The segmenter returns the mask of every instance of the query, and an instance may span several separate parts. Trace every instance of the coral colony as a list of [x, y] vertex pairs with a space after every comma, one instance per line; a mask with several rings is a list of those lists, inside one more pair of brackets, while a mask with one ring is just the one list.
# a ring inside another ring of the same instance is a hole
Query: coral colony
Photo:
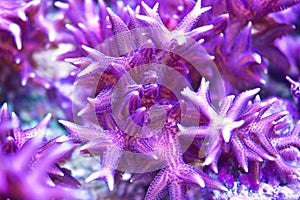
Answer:
[[175, 200], [190, 199], [300, 199], [300, 123], [299, 119], [300, 103], [300, 38], [299, 34], [300, 0], [177, 0], [137, 1], [69, 0], [1, 0], [0, 5], [0, 178], [0, 199], [10, 200], [61, 199], [171, 199]]

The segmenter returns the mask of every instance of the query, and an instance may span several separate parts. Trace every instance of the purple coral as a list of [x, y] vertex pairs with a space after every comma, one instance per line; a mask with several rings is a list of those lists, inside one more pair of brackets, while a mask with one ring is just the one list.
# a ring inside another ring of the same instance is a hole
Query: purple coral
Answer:
[[[169, 31], [158, 13], [158, 3], [152, 8], [142, 1], [142, 11], [127, 7], [130, 18], [130, 22], [124, 13], [126, 9], [122, 8], [119, 16], [109, 9], [103, 12], [109, 16], [111, 27], [116, 36], [109, 42], [104, 41], [97, 48], [100, 52], [85, 45], [81, 46], [89, 55], [89, 57], [72, 58], [65, 60], [81, 67], [82, 71], [78, 74], [77, 85], [83, 84], [92, 80], [96, 95], [90, 94], [83, 90], [78, 93], [88, 98], [87, 105], [78, 110], [80, 117], [88, 119], [87, 115], [94, 111], [96, 115], [96, 121], [92, 121], [93, 126], [81, 126], [65, 121], [60, 121], [69, 131], [71, 139], [78, 142], [83, 142], [82, 152], [97, 154], [104, 148], [104, 155], [101, 161], [102, 169], [85, 180], [104, 179], [111, 191], [115, 182], [114, 177], [125, 151], [143, 154], [167, 162], [151, 184], [146, 195], [146, 199], [154, 199], [165, 195], [165, 190], [169, 185], [169, 193], [172, 199], [185, 198], [185, 187], [190, 184], [196, 184], [202, 187], [206, 184], [222, 190], [226, 190], [222, 185], [192, 166], [185, 164], [180, 155], [180, 141], [177, 133], [179, 127], [179, 136], [189, 137], [204, 138], [201, 143], [207, 144], [203, 165], [211, 165], [214, 171], [218, 173], [218, 158], [221, 154], [233, 152], [238, 162], [245, 172], [249, 171], [248, 162], [255, 162], [272, 161], [280, 165], [281, 158], [276, 150], [271, 144], [271, 134], [276, 123], [288, 114], [285, 112], [274, 112], [269, 116], [263, 117], [265, 113], [272, 105], [276, 99], [272, 99], [261, 102], [257, 101], [252, 104], [250, 100], [258, 93], [260, 89], [249, 90], [241, 93], [235, 98], [231, 95], [224, 98], [218, 111], [212, 104], [207, 83], [204, 78], [200, 79], [206, 72], [195, 78], [191, 72], [193, 69], [186, 63], [174, 63], [174, 56], [169, 53], [161, 54], [158, 47], [165, 48], [179, 54], [190, 38], [200, 42], [214, 55], [217, 66], [225, 80], [227, 92], [235, 92], [241, 88], [252, 86], [260, 86], [266, 83], [263, 79], [263, 74], [267, 74], [266, 63], [262, 63], [261, 51], [254, 52], [255, 47], [252, 41], [252, 24], [250, 20], [258, 24], [257, 19], [277, 10], [278, 5], [274, 4], [272, 9], [260, 11], [252, 10], [253, 16], [243, 22], [236, 21], [238, 15], [245, 15], [245, 13], [236, 13], [233, 2], [229, 3], [233, 10], [229, 10], [230, 23], [226, 29], [226, 22], [229, 16], [220, 11], [218, 20], [206, 20], [211, 23], [204, 26], [196, 26], [198, 18], [202, 13], [209, 12], [210, 8], [202, 8], [199, 0], [194, 7]], [[168, 93], [167, 88], [163, 88], [158, 81], [162, 73], [146, 70], [140, 84], [136, 82], [130, 70], [138, 68], [143, 72], [143, 66], [150, 63], [163, 64], [173, 67], [192, 83], [194, 88], [183, 89], [181, 94], [186, 97], [185, 104], [193, 103], [200, 111], [200, 118], [205, 118], [204, 122], [200, 122], [204, 126], [186, 127], [181, 125], [181, 119], [177, 113], [183, 112], [176, 102], [176, 97]], [[167, 107], [166, 121], [161, 131], [157, 136], [145, 129], [136, 129], [134, 124], [145, 126], [151, 121], [151, 107], [156, 104], [168, 106], [161, 107], [159, 112], [163, 113]], [[139, 27], [146, 27], [150, 30], [150, 38], [144, 44], [140, 38], [140, 33], [147, 35], [147, 31], [138, 31]], [[115, 100], [114, 93], [118, 88], [119, 81], [123, 90], [117, 98], [124, 98], [123, 102]], [[120, 103], [119, 113], [114, 112], [114, 102]], [[156, 161], [151, 161], [144, 171], [151, 169]], [[193, 92], [195, 85], [201, 83], [197, 93]], [[117, 121], [128, 117], [132, 119], [121, 123]], [[243, 77], [244, 82], [237, 83], [237, 77]], [[85, 26], [80, 24], [76, 31], [80, 28]], [[269, 45], [274, 44], [272, 38]], [[190, 29], [196, 24], [195, 30]], [[217, 38], [208, 38], [213, 35]], [[125, 111], [128, 115], [122, 116]], [[145, 135], [141, 139], [139, 135]], [[114, 155], [114, 159], [108, 158]], [[297, 173], [296, 170], [289, 173]], [[154, 32], [155, 38], [151, 37]], [[100, 30], [105, 31], [107, 27]], [[232, 69], [234, 65], [237, 70]]]
[[52, 43], [56, 39], [56, 29], [58, 21], [52, 21], [48, 20], [46, 15], [48, 14], [50, 8], [46, 1], [29, 1], [22, 0], [18, 1], [1, 1], [1, 23], [0, 28], [2, 41], [0, 50], [3, 57], [2, 61], [6, 61], [4, 64], [20, 73], [22, 81], [22, 85], [25, 85], [30, 78], [49, 89], [49, 81], [44, 77], [39, 77], [39, 74], [35, 71], [42, 66], [37, 66], [37, 62], [34, 59], [34, 54], [48, 49], [54, 48]]
[[61, 155], [69, 153], [70, 149], [72, 152], [72, 145], [62, 144], [53, 148], [49, 148], [46, 152], [48, 155], [39, 160], [33, 167], [32, 164], [32, 156], [41, 146], [41, 141], [35, 138], [26, 143], [16, 154], [12, 155], [5, 154], [2, 152], [0, 156], [2, 163], [0, 169], [1, 184], [0, 185], [0, 193], [1, 197], [16, 199], [20, 198], [25, 199], [42, 199], [65, 198], [80, 199], [88, 196], [81, 191], [54, 184], [46, 172], [60, 159]]
[[[222, 152], [231, 149], [236, 156], [239, 165], [243, 168], [245, 172], [249, 172], [248, 161], [255, 162], [258, 168], [252, 167], [252, 172], [258, 184], [260, 180], [260, 163], [264, 160], [277, 166], [280, 171], [281, 177], [284, 174], [295, 175], [299, 174], [298, 168], [288, 164], [290, 161], [287, 155], [293, 154], [297, 154], [297, 149], [293, 148], [287, 149], [293, 146], [298, 146], [299, 139], [298, 132], [298, 123], [290, 133], [281, 136], [277, 134], [291, 122], [281, 120], [289, 114], [287, 111], [275, 110], [266, 116], [266, 113], [278, 99], [268, 99], [262, 102], [258, 98], [254, 103], [248, 102], [259, 90], [255, 89], [242, 93], [234, 99], [234, 96], [227, 96], [222, 102], [220, 106], [220, 110], [216, 112], [216, 110], [209, 102], [207, 91], [207, 84], [203, 81], [197, 93], [189, 91], [183, 91], [185, 96], [199, 106], [201, 111], [209, 119], [209, 123], [199, 127], [187, 127], [179, 126], [180, 134], [187, 135], [193, 135], [197, 137], [203, 138], [208, 141], [208, 145], [205, 155], [205, 160], [202, 165], [211, 165], [212, 169], [217, 173], [218, 159]], [[284, 155], [280, 152], [287, 152]], [[237, 120], [235, 123], [233, 120]]]
[[[70, 59], [74, 64], [89, 65], [79, 73], [78, 85], [91, 77], [99, 76], [99, 83], [97, 87], [97, 96], [93, 99], [89, 97], [89, 104], [79, 114], [83, 115], [95, 111], [99, 123], [104, 130], [87, 127], [81, 127], [65, 121], [60, 121], [70, 131], [70, 137], [76, 140], [83, 138], [85, 144], [82, 149], [94, 152], [98, 149], [105, 147], [104, 155], [101, 162], [102, 168], [99, 172], [92, 174], [86, 181], [97, 179], [103, 179], [107, 182], [109, 189], [113, 189], [115, 171], [120, 163], [125, 150], [126, 151], [143, 154], [154, 158], [144, 170], [151, 171], [156, 162], [163, 162], [163, 168], [156, 177], [149, 187], [146, 199], [154, 199], [160, 196], [164, 189], [170, 186], [169, 192], [172, 198], [185, 198], [185, 185], [194, 184], [202, 187], [206, 185], [223, 190], [226, 188], [199, 170], [184, 163], [181, 156], [178, 135], [177, 124], [181, 119], [180, 113], [185, 112], [180, 110], [177, 98], [173, 91], [161, 83], [161, 76], [172, 75], [166, 68], [162, 72], [155, 68], [149, 69], [145, 66], [154, 63], [158, 65], [176, 66], [175, 70], [187, 78], [192, 75], [186, 61], [175, 54], [182, 54], [186, 42], [194, 37], [198, 38], [205, 32], [211, 30], [213, 26], [200, 27], [190, 32], [192, 27], [201, 14], [210, 8], [200, 8], [200, 0], [196, 5], [176, 27], [173, 31], [168, 31], [162, 22], [155, 9], [150, 8], [147, 4], [142, 3], [145, 15], [133, 15], [136, 29], [130, 32], [124, 21], [109, 9], [107, 9], [113, 27], [116, 34], [116, 49], [121, 56], [117, 58], [107, 57], [102, 53], [85, 46], [82, 48], [91, 54], [89, 58]], [[125, 119], [126, 117], [119, 114], [115, 115], [113, 106], [111, 102], [115, 101], [113, 90], [117, 90], [117, 81], [121, 82], [121, 89], [127, 87], [128, 91], [121, 91], [118, 98], [125, 98], [116, 112], [127, 112], [132, 121]], [[135, 81], [136, 75], [130, 73], [130, 69], [141, 70], [144, 74], [140, 84]], [[162, 122], [161, 130], [157, 131], [154, 127], [147, 128], [147, 125], [155, 122], [155, 118]], [[145, 126], [146, 128], [140, 130], [134, 126]], [[122, 37], [128, 37], [125, 44]], [[160, 116], [166, 111], [164, 119]], [[152, 37], [153, 31], [157, 37]], [[150, 39], [143, 39], [143, 35]], [[84, 134], [90, 132], [89, 137]], [[140, 37], [135, 42], [135, 37]], [[146, 25], [150, 27], [142, 29]], [[164, 48], [170, 50], [164, 52]]]
[[[60, 137], [47, 141], [45, 138], [45, 132], [50, 121], [51, 114], [48, 114], [38, 125], [33, 128], [25, 130], [22, 130], [19, 118], [15, 113], [9, 114], [6, 102], [2, 107], [0, 111], [1, 148], [0, 153], [2, 164], [0, 168], [0, 175], [1, 179], [0, 186], [0, 193], [1, 197], [9, 198], [36, 199], [45, 198], [49, 199], [58, 198], [80, 198], [80, 196], [87, 196], [84, 192], [75, 190], [80, 184], [76, 179], [72, 177], [70, 173], [59, 166], [58, 163], [67, 160], [70, 156], [74, 149], [74, 144], [59, 142]], [[70, 187], [65, 187], [62, 185], [67, 185]]]
[[[0, 88], [1, 100], [22, 104], [18, 92], [11, 91], [13, 87], [19, 89], [21, 82], [30, 99], [31, 91], [41, 85], [47, 89], [47, 100], [60, 106], [53, 109], [64, 119], [58, 121], [66, 128], [68, 135], [47, 140], [38, 136], [48, 127], [51, 115], [47, 116], [33, 129], [22, 130], [20, 120], [13, 112], [10, 116], [5, 103], [0, 111], [1, 153], [3, 164], [0, 168], [0, 195], [7, 198], [40, 199], [43, 194], [50, 193], [49, 198], [74, 198], [82, 193], [77, 189], [80, 185], [68, 169], [61, 167], [60, 163], [69, 160], [72, 152], [80, 145], [80, 154], [100, 156], [100, 167], [84, 178], [88, 187], [96, 183], [96, 179], [104, 180], [109, 188], [108, 198], [131, 198], [161, 199], [168, 195], [173, 199], [226, 198], [242, 194], [242, 188], [259, 193], [269, 185], [297, 188], [297, 179], [299, 175], [299, 91], [299, 66], [297, 53], [299, 41], [295, 35], [289, 35], [296, 30], [296, 8], [290, 9], [291, 17], [282, 11], [300, 2], [296, 0], [226, 1], [199, 0], [195, 1], [114, 1], [73, 0], [61, 1], [31, 0], [5, 1], [0, 4]], [[289, 198], [287, 194], [276, 193], [278, 198]], [[27, 84], [29, 79], [38, 84], [33, 87]], [[139, 188], [139, 194], [133, 194], [134, 188]], [[291, 85], [291, 93], [288, 92], [288, 81]], [[37, 190], [29, 190], [34, 185]], [[20, 75], [21, 80], [14, 80]]]

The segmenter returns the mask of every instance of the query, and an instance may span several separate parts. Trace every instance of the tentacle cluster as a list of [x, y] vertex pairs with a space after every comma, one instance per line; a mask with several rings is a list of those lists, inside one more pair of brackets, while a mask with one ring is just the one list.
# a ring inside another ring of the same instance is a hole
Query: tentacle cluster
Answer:
[[[140, 167], [140, 173], [162, 168], [150, 186], [145, 199], [153, 199], [165, 196], [167, 187], [172, 199], [185, 198], [187, 186], [193, 183], [202, 187], [206, 185], [222, 190], [227, 190], [224, 186], [190, 165], [186, 164], [182, 156], [184, 150], [181, 138], [195, 138], [194, 144], [198, 145], [200, 153], [198, 159], [204, 159], [203, 165], [210, 165], [214, 171], [218, 172], [218, 158], [224, 154], [233, 153], [245, 172], [249, 171], [248, 161], [259, 164], [264, 161], [276, 164], [285, 172], [297, 174], [297, 170], [283, 170], [289, 167], [281, 147], [274, 145], [275, 129], [283, 128], [281, 121], [288, 113], [280, 111], [267, 115], [275, 100], [271, 99], [263, 101], [257, 100], [252, 104], [251, 99], [261, 90], [258, 88], [241, 92], [241, 90], [262, 86], [266, 83], [267, 63], [264, 57], [270, 59], [280, 53], [274, 45], [274, 40], [285, 33], [287, 28], [292, 30], [291, 25], [282, 25], [265, 16], [281, 7], [281, 2], [273, 3], [266, 1], [259, 3], [228, 1], [197, 1], [193, 6], [183, 3], [187, 10], [180, 12], [180, 5], [173, 11], [178, 13], [169, 17], [156, 3], [152, 8], [146, 3], [125, 6], [125, 3], [119, 3], [112, 9], [106, 8], [103, 2], [99, 0], [99, 14], [91, 1], [78, 2], [74, 0], [67, 4], [58, 2], [56, 6], [66, 11], [66, 17], [70, 19], [66, 27], [71, 34], [75, 35], [74, 40], [81, 48], [62, 56], [68, 62], [80, 67], [75, 86], [84, 85], [73, 102], [77, 108], [78, 118], [82, 120], [80, 125], [66, 121], [60, 121], [70, 133], [69, 138], [73, 141], [83, 143], [81, 150], [83, 154], [101, 155], [101, 169], [88, 177], [87, 182], [97, 179], [105, 180], [110, 191], [116, 182], [115, 175], [118, 170], [134, 172]], [[222, 99], [218, 109], [214, 106], [216, 93], [209, 89], [209, 85], [203, 77], [208, 78], [212, 84], [211, 71], [203, 66], [213, 60], [225, 81], [227, 93], [241, 93], [236, 96], [230, 95]], [[169, 88], [162, 85], [162, 80], [175, 86], [179, 85], [162, 65], [167, 65], [184, 77], [190, 85], [185, 89], [179, 87], [180, 95], [186, 98], [181, 100]], [[132, 153], [139, 154], [148, 159], [147, 165], [142, 167], [136, 162], [135, 168], [128, 169], [124, 158]], [[85, 12], [80, 12], [78, 17], [67, 10], [80, 10], [78, 5], [84, 7]], [[199, 116], [195, 125], [185, 124], [183, 119], [193, 120]], [[199, 74], [193, 64], [203, 64]], [[213, 57], [200, 49], [200, 43]], [[189, 110], [189, 105], [201, 111]], [[96, 19], [96, 23], [89, 21], [89, 17]], [[168, 6], [166, 1], [160, 7]], [[273, 51], [268, 53], [266, 46]], [[204, 20], [198, 20], [202, 14]], [[286, 7], [293, 5], [287, 2]], [[154, 124], [160, 128], [150, 126]], [[199, 87], [198, 92], [193, 91]], [[151, 64], [150, 68], [144, 67]]]
[[207, 148], [199, 147], [199, 155], [198, 159], [202, 159], [204, 154], [205, 161], [200, 165], [210, 165], [215, 172], [218, 173], [218, 159], [222, 154], [231, 152], [235, 154], [239, 166], [243, 168], [245, 172], [249, 172], [249, 161], [258, 167], [253, 167], [251, 171], [254, 175], [256, 183], [260, 183], [261, 177], [260, 172], [263, 168], [263, 162], [274, 166], [273, 168], [279, 169], [278, 174], [286, 177], [292, 175], [299, 176], [299, 165], [295, 156], [298, 155], [299, 131], [299, 121], [291, 132], [290, 127], [286, 129], [293, 121], [287, 120], [290, 114], [282, 107], [279, 109], [271, 109], [280, 100], [276, 98], [267, 99], [261, 102], [258, 95], [253, 102], [249, 101], [260, 91], [257, 89], [249, 90], [242, 93], [238, 97], [228, 96], [222, 101], [218, 110], [210, 103], [208, 88], [208, 84], [203, 80], [197, 93], [185, 89], [183, 93], [190, 101], [199, 106], [200, 111], [208, 118], [208, 123], [198, 127], [186, 127], [179, 125], [180, 134], [185, 135], [192, 135], [199, 139], [200, 145], [207, 144]]
[[75, 178], [73, 178], [70, 171], [57, 165], [68, 160], [76, 146], [73, 144], [60, 142], [61, 136], [47, 141], [45, 138], [45, 132], [50, 121], [51, 115], [49, 114], [37, 125], [33, 128], [25, 130], [22, 130], [19, 118], [15, 113], [10, 114], [7, 107], [7, 103], [4, 103], [0, 111], [0, 145], [1, 143], [0, 155], [2, 163], [0, 167], [0, 175], [1, 179], [0, 184], [0, 193], [1, 197], [10, 198], [36, 199], [71, 198], [78, 198], [87, 197], [87, 193], [73, 188], [79, 188], [80, 184]]
[[[110, 43], [110, 51], [115, 48], [114, 53], [118, 51], [119, 57], [115, 58], [111, 55], [107, 55], [86, 46], [82, 46], [89, 54], [89, 58], [76, 58], [66, 60], [82, 66], [83, 70], [78, 74], [77, 85], [84, 84], [91, 80], [96, 80], [96, 97], [89, 96], [87, 105], [78, 114], [86, 117], [90, 113], [96, 113], [97, 121], [102, 127], [89, 127], [81, 126], [65, 121], [60, 122], [69, 130], [72, 141], [81, 140], [85, 144], [82, 148], [82, 152], [99, 153], [101, 148], [105, 148], [101, 162], [101, 170], [91, 175], [86, 181], [97, 179], [102, 179], [106, 181], [110, 190], [113, 190], [115, 170], [122, 166], [122, 157], [126, 157], [127, 153], [139, 153], [143, 157], [149, 157], [148, 163], [141, 172], [153, 171], [158, 166], [163, 168], [150, 186], [146, 199], [154, 199], [160, 196], [164, 188], [170, 186], [169, 193], [173, 199], [184, 198], [186, 185], [195, 184], [202, 187], [206, 185], [226, 191], [225, 187], [202, 172], [184, 163], [181, 152], [182, 146], [177, 134], [178, 130], [177, 123], [183, 120], [181, 114], [185, 111], [174, 92], [177, 86], [179, 93], [183, 88], [172, 78], [172, 70], [184, 78], [191, 89], [191, 78], [194, 74], [191, 70], [195, 70], [190, 63], [202, 57], [204, 62], [209, 62], [210, 58], [192, 38], [199, 40], [204, 33], [215, 31], [213, 25], [198, 28], [191, 31], [199, 16], [211, 8], [201, 8], [199, 0], [195, 6], [172, 31], [167, 30], [157, 12], [157, 6], [150, 8], [147, 4], [141, 3], [145, 14], [134, 13], [129, 9], [135, 29], [131, 31], [123, 20], [109, 9], [107, 10], [115, 35], [115, 43]], [[199, 53], [199, 57], [189, 57], [191, 51]], [[107, 45], [103, 43], [100, 48]], [[117, 111], [113, 106], [118, 106]], [[168, 70], [165, 66], [173, 69]], [[84, 134], [90, 132], [89, 136]], [[140, 73], [142, 78], [138, 78]]]
[[[275, 40], [288, 33], [292, 32], [296, 28], [291, 24], [278, 21], [268, 14], [282, 10], [290, 7], [300, 2], [297, 1], [219, 1], [203, 0], [202, 3], [205, 6], [212, 6], [212, 10], [204, 14], [205, 19], [204, 23], [210, 23], [222, 14], [228, 16], [228, 20], [225, 29], [223, 29], [223, 33], [220, 37], [208, 38], [210, 42], [206, 42], [205, 47], [209, 52], [216, 57], [215, 61], [228, 85], [227, 86], [228, 93], [237, 93], [243, 90], [268, 84], [266, 77], [268, 70], [285, 74], [295, 73], [295, 68], [291, 70], [290, 66], [290, 62], [286, 55], [275, 45]], [[266, 67], [268, 66], [275, 66], [276, 70]], [[244, 82], [238, 81], [242, 78], [248, 81]]]
[[[261, 181], [274, 184], [299, 176], [299, 134], [300, 124], [294, 122], [296, 114], [288, 108], [291, 104], [279, 98], [262, 99], [257, 95], [261, 90], [278, 95], [280, 87], [272, 87], [272, 75], [283, 83], [285, 77], [291, 84], [291, 90], [295, 103], [299, 104], [299, 83], [288, 77], [294, 78], [300, 73], [297, 67], [299, 39], [294, 36], [284, 43], [277, 40], [295, 30], [296, 11], [289, 11], [294, 19], [280, 19], [282, 14], [273, 14], [297, 4], [300, 0], [218, 0], [176, 1], [160, 0], [156, 1], [82, 0], [51, 1], [45, 0], [1, 0], [0, 5], [0, 91], [0, 101], [11, 99], [11, 83], [25, 86], [24, 91], [32, 90], [27, 84], [29, 80], [47, 89], [48, 98], [59, 104], [69, 119], [58, 121], [68, 130], [69, 135], [46, 140], [43, 133], [48, 126], [51, 118], [50, 113], [34, 128], [22, 130], [20, 121], [15, 113], [10, 114], [5, 103], [0, 110], [0, 158], [3, 162], [0, 166], [0, 196], [10, 199], [42, 199], [87, 197], [82, 193], [70, 188], [79, 186], [79, 182], [73, 178], [70, 171], [58, 165], [68, 159], [77, 145], [68, 142], [82, 143], [80, 153], [101, 157], [101, 168], [86, 178], [86, 183], [99, 179], [104, 180], [111, 192], [117, 186], [120, 173], [133, 175], [131, 182], [146, 174], [153, 178], [146, 194], [146, 199], [162, 199], [169, 193], [171, 199], [186, 199], [192, 186], [209, 187], [227, 191], [222, 182], [230, 182], [225, 185], [232, 189], [234, 179], [240, 177], [240, 183], [246, 183], [249, 176], [256, 185]], [[234, 174], [228, 174], [229, 169], [242, 168]], [[221, 182], [209, 176], [213, 171]], [[65, 121], [72, 118], [72, 110], [74, 114], [74, 122]]]
[[[20, 72], [21, 76], [21, 82], [24, 87], [29, 79], [33, 79], [33, 81], [47, 88], [53, 87], [53, 83], [57, 77], [48, 77], [52, 71], [52, 69], [44, 69], [47, 67], [40, 65], [39, 60], [35, 60], [37, 55], [42, 51], [57, 49], [58, 40], [60, 41], [62, 35], [59, 34], [62, 23], [59, 19], [53, 20], [49, 20], [49, 16], [52, 8], [49, 4], [50, 2], [40, 0], [30, 1], [21, 0], [19, 1], [3, 1], [0, 6], [1, 14], [1, 23], [0, 28], [1, 40], [1, 59], [2, 65], [6, 65], [14, 69], [14, 72]], [[13, 72], [13, 69], [8, 70]], [[55, 59], [54, 55], [52, 59]]]

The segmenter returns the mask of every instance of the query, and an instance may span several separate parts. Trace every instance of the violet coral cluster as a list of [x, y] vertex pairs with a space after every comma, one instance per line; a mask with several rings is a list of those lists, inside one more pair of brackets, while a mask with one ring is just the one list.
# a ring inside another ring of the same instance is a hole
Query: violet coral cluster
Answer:
[[[0, 167], [0, 199], [191, 199], [231, 199], [254, 195], [277, 199], [300, 198], [295, 193], [299, 185], [300, 163], [299, 81], [299, 59], [298, 0], [271, 0], [253, 1], [223, 0], [137, 1], [69, 0], [63, 1], [31, 0], [5, 1], [0, 2], [0, 100], [3, 105], [0, 111], [0, 156], [2, 163]], [[21, 91], [27, 93], [28, 98], [39, 92], [44, 100], [37, 105], [46, 104], [56, 105], [51, 108], [42, 105], [36, 110], [34, 101], [30, 103], [31, 116], [18, 96]], [[91, 156], [99, 160], [99, 168], [91, 171], [75, 164], [80, 155]], [[33, 128], [22, 130], [21, 121], [27, 122], [42, 114], [47, 116]], [[295, 191], [272, 195], [265, 189], [268, 185], [279, 188], [284, 187]], [[61, 130], [67, 134], [46, 139], [45, 129]], [[15, 113], [9, 114], [7, 102], [20, 113], [21, 119]], [[99, 188], [89, 190], [90, 186], [97, 183], [106, 183]], [[78, 173], [78, 166], [85, 173]], [[50, 121], [57, 125], [49, 127]]]
[[0, 174], [1, 180], [0, 193], [1, 197], [12, 199], [39, 199], [68, 198], [76, 199], [75, 198], [87, 196], [84, 192], [74, 189], [79, 187], [80, 183], [76, 179], [72, 177], [71, 172], [66, 169], [59, 166], [59, 162], [63, 162], [69, 158], [75, 147], [74, 144], [60, 142], [60, 136], [47, 141], [45, 137], [45, 132], [50, 121], [51, 115], [49, 114], [37, 125], [30, 129], [22, 130], [19, 118], [14, 112], [10, 114], [7, 107], [7, 103], [4, 103], [0, 111], [1, 135], [1, 161]]

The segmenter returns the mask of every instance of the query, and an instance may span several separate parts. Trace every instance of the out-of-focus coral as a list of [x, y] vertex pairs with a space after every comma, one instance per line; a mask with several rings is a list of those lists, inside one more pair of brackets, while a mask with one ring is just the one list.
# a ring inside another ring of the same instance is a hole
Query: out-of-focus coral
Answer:
[[2, 62], [1, 69], [7, 67], [12, 68], [9, 70], [15, 73], [17, 72], [21, 73], [22, 85], [26, 84], [29, 78], [34, 78], [35, 81], [38, 82], [46, 87], [50, 87], [48, 81], [44, 79], [46, 77], [39, 77], [35, 71], [38, 67], [34, 59], [34, 54], [40, 51], [53, 48], [52, 43], [55, 39], [56, 21], [50, 21], [47, 17], [50, 8], [49, 6], [49, 2], [37, 0], [31, 1], [20, 0], [18, 1], [5, 1], [7, 0], [1, 2], [1, 24], [0, 28], [1, 32], [1, 50]]
[[80, 198], [88, 195], [86, 193], [80, 190], [75, 190], [81, 185], [76, 179], [72, 177], [71, 173], [68, 169], [60, 167], [58, 164], [68, 160], [76, 145], [69, 143], [64, 143], [59, 141], [61, 137], [54, 138], [48, 141], [45, 138], [45, 133], [50, 121], [51, 114], [49, 114], [37, 125], [33, 128], [25, 130], [22, 130], [19, 118], [17, 116], [14, 112], [10, 115], [6, 103], [4, 103], [0, 111], [0, 125], [1, 137], [0, 144], [1, 144], [0, 155], [2, 163], [0, 169], [0, 175], [1, 179], [0, 184], [0, 191], [1, 197], [16, 199], [20, 198], [25, 199], [38, 199], [45, 198], [49, 199], [58, 198]]
[[300, 85], [299, 81], [296, 81], [292, 79], [288, 76], [286, 76], [287, 81], [289, 81], [290, 85], [290, 92], [292, 95], [294, 102], [295, 102], [298, 109], [298, 112], [300, 108], [299, 104], [300, 92]]
[[0, 81], [1, 94], [6, 95], [6, 98], [9, 98], [9, 94], [13, 91], [18, 89], [21, 85], [25, 86], [29, 80], [37, 85], [53, 91], [61, 107], [65, 109], [66, 115], [69, 119], [72, 117], [71, 108], [71, 101], [70, 97], [66, 98], [69, 94], [62, 92], [63, 88], [62, 85], [66, 85], [66, 79], [69, 87], [73, 85], [72, 74], [76, 68], [64, 62], [57, 60], [57, 56], [73, 48], [62, 42], [71, 35], [65, 34], [64, 26], [60, 11], [55, 11], [51, 1], [39, 0], [23, 0], [13, 1], [3, 0], [0, 5], [0, 33], [1, 37], [0, 44], [0, 50], [1, 54], [0, 61], [1, 64], [0, 69], [1, 74]]
[[[217, 42], [207, 44], [210, 53], [216, 56], [216, 62], [225, 80], [227, 81], [229, 93], [239, 91], [253, 87], [259, 87], [265, 85], [268, 81], [266, 74], [270, 65], [276, 67], [275, 72], [279, 71], [285, 75], [290, 74], [290, 64], [288, 59], [279, 48], [275, 46], [275, 39], [279, 38], [285, 34], [290, 33], [294, 30], [294, 26], [287, 21], [283, 22], [278, 22], [268, 15], [268, 14], [286, 9], [300, 2], [297, 1], [222, 1], [215, 1], [205, 0], [201, 3], [206, 6], [212, 6], [212, 9], [205, 16], [208, 22], [213, 20], [217, 16], [221, 14], [229, 14], [229, 19], [228, 24], [221, 38], [217, 39], [212, 38]], [[239, 81], [240, 79], [248, 81]], [[206, 23], [206, 21], [201, 23]]]

